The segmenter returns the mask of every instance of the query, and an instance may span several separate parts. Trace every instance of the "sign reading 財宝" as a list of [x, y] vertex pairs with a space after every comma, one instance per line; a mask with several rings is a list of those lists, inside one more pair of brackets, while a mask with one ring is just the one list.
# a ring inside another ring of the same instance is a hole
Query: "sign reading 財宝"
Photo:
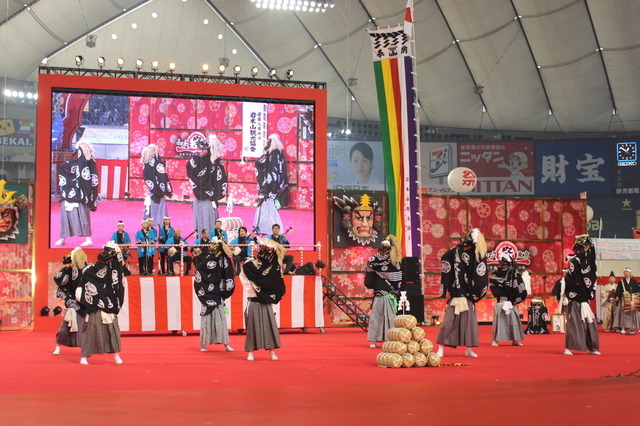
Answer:
[[537, 141], [535, 145], [536, 159], [536, 195], [574, 195], [586, 191], [590, 194], [608, 194], [610, 190], [610, 163], [609, 159], [610, 145], [608, 140], [554, 140], [550, 141]]

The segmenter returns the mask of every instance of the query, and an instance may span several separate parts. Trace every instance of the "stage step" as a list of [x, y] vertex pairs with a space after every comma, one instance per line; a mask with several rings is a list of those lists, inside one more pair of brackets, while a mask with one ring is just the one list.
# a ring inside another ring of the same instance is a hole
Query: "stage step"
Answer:
[[324, 292], [324, 298], [330, 301], [346, 314], [356, 325], [366, 331], [368, 326], [369, 318], [368, 314], [365, 312], [339, 289], [330, 279], [323, 275], [322, 277], [321, 275]]

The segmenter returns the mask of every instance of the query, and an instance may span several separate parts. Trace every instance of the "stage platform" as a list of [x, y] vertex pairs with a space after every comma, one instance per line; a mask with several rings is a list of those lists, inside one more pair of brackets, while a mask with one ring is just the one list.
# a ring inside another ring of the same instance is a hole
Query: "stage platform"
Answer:
[[[327, 328], [324, 335], [313, 329], [306, 333], [283, 331], [277, 361], [270, 361], [266, 351], [258, 351], [254, 362], [247, 361], [243, 350], [245, 334], [232, 333], [230, 339], [235, 352], [225, 352], [221, 345], [211, 345], [207, 353], [199, 352], [199, 336], [151, 333], [122, 336], [122, 365], [115, 365], [111, 355], [93, 355], [88, 366], [79, 365], [80, 349], [63, 347], [61, 355], [54, 356], [55, 331], [0, 332], [0, 424], [9, 425], [152, 425], [193, 425], [230, 423], [236, 425], [367, 425], [428, 424], [461, 425], [541, 424], [638, 425], [634, 412], [621, 408], [620, 402], [640, 399], [639, 363], [640, 337], [600, 332], [602, 355], [562, 355], [564, 334], [527, 336], [523, 347], [505, 346], [491, 347], [491, 326], [480, 326], [479, 358], [464, 358], [462, 348], [446, 351], [444, 362], [458, 365], [429, 368], [390, 369], [377, 367], [375, 360], [380, 349], [369, 348], [365, 332], [357, 328]], [[428, 339], [435, 341], [439, 327], [424, 327]]]
[[[200, 331], [200, 311], [202, 306], [195, 293], [193, 285], [194, 276], [143, 277], [139, 276], [128, 276], [126, 282], [125, 304], [117, 317], [122, 332], [184, 331]], [[273, 307], [280, 328], [321, 328], [325, 327], [322, 302], [322, 283], [320, 277], [305, 275], [285, 275], [285, 282], [287, 293], [281, 302]], [[238, 278], [234, 294], [225, 302], [228, 309], [227, 324], [231, 330], [245, 329], [244, 314], [247, 303], [247, 296]]]

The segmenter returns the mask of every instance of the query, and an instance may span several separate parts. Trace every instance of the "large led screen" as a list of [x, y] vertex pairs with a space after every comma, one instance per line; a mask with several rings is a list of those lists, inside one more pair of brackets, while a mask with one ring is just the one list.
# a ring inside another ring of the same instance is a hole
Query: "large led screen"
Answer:
[[94, 245], [100, 246], [110, 239], [119, 221], [123, 221], [128, 232], [136, 232], [142, 219], [153, 217], [155, 227], [161, 226], [164, 216], [170, 217], [172, 226], [181, 229], [183, 237], [191, 235], [190, 242], [205, 228], [214, 230], [214, 221], [195, 218], [204, 211], [213, 213], [209, 218], [219, 218], [227, 232], [235, 234], [240, 225], [257, 234], [271, 235], [273, 224], [279, 224], [292, 244], [312, 245], [315, 241], [314, 220], [314, 106], [302, 103], [262, 102], [196, 97], [153, 96], [146, 94], [106, 94], [54, 91], [52, 95], [51, 162], [51, 182], [50, 247], [74, 247], [84, 243], [89, 235]]
[[[87, 249], [99, 249], [111, 238], [121, 220], [133, 241], [142, 220], [152, 216], [156, 230], [166, 215], [192, 244], [203, 228], [214, 229], [213, 217], [219, 217], [231, 241], [242, 225], [259, 236], [272, 234], [272, 224], [278, 223], [292, 245], [292, 254], [313, 250], [317, 241], [327, 248], [326, 165], [326, 90], [283, 87], [50, 75], [40, 74], [39, 83], [37, 162], [36, 248], [38, 259], [53, 262], [73, 248], [84, 244]], [[44, 266], [36, 277], [46, 279]], [[304, 261], [316, 259], [314, 255]]]

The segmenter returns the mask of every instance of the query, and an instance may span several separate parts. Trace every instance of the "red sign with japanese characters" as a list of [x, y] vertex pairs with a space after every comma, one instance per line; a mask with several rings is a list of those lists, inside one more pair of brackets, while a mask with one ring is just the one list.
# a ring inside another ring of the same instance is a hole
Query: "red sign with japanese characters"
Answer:
[[458, 166], [466, 167], [474, 171], [478, 177], [478, 181], [473, 193], [480, 195], [529, 195], [534, 193], [534, 157], [533, 142], [497, 142], [472, 142], [458, 144]]

